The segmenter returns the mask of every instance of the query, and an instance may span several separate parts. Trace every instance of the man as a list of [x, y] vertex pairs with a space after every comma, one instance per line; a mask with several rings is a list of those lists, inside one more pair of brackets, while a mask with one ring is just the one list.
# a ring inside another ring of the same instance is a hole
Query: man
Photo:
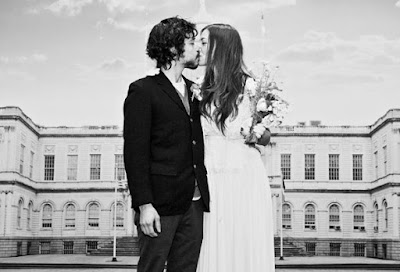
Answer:
[[146, 77], [131, 83], [124, 107], [124, 157], [129, 187], [132, 199], [132, 205], [136, 212], [135, 222], [138, 227], [140, 254], [137, 272], [162, 272], [167, 260], [167, 271], [172, 272], [182, 271], [188, 272], [196, 270], [203, 234], [203, 211], [209, 211], [209, 195], [204, 158], [204, 145], [197, 99], [193, 97], [190, 88], [193, 83], [182, 76], [184, 68], [195, 69], [199, 63], [200, 50], [195, 41], [196, 32], [195, 25], [177, 17], [163, 20], [153, 28], [149, 36], [147, 47], [147, 55], [156, 61], [160, 71], [158, 75]]

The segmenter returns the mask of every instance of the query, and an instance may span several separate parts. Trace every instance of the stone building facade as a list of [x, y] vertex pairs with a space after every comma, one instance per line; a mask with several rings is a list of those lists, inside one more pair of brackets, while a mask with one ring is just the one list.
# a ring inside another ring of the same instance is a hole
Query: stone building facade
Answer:
[[[280, 127], [272, 129], [272, 142], [262, 152], [271, 187], [275, 213], [274, 224], [277, 238], [282, 232], [285, 241], [303, 249], [308, 255], [361, 256], [394, 259], [400, 260], [400, 110], [390, 110], [370, 126], [322, 126], [318, 124]], [[11, 256], [54, 253], [61, 254], [84, 253], [97, 248], [113, 240], [115, 221], [118, 238], [137, 236], [123, 164], [122, 155], [123, 142], [121, 129], [115, 126], [99, 127], [43, 127], [37, 125], [17, 107], [2, 107], [0, 111], [0, 256]], [[283, 195], [282, 179], [286, 185]], [[117, 206], [115, 220], [115, 202]]]

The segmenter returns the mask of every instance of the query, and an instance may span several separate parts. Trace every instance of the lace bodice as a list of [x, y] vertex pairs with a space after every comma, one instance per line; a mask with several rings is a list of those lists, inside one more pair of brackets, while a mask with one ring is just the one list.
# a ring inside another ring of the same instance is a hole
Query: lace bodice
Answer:
[[[225, 135], [219, 130], [214, 121], [207, 119], [204, 117], [201, 118], [204, 136], [219, 136], [224, 137], [228, 139], [243, 139], [243, 137], [240, 133], [243, 123], [251, 117], [250, 104], [250, 99], [249, 95], [247, 91], [245, 91], [241, 102], [238, 106], [238, 115], [234, 118], [230, 117], [225, 121], [226, 127], [225, 131]], [[212, 104], [211, 110], [214, 111], [214, 107]]]

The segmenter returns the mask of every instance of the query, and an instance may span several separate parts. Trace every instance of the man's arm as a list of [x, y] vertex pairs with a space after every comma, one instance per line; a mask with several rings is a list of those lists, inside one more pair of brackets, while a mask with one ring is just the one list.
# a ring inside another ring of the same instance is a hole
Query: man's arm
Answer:
[[150, 93], [136, 83], [132, 83], [129, 89], [128, 96], [125, 101], [124, 106], [124, 159], [128, 182], [132, 200], [133, 207], [140, 208], [140, 227], [145, 234], [155, 238], [157, 234], [154, 230], [154, 224], [157, 231], [161, 232], [160, 218], [157, 212], [153, 206], [153, 196], [150, 175], [150, 157], [151, 121], [152, 117]]
[[130, 85], [129, 92], [124, 104], [124, 129], [123, 133], [124, 141], [124, 160], [130, 192], [132, 197], [132, 203], [133, 207], [137, 208], [141, 205], [153, 202], [153, 197], [150, 176], [150, 157], [151, 121], [152, 117], [151, 104], [151, 100], [149, 92], [135, 82]]

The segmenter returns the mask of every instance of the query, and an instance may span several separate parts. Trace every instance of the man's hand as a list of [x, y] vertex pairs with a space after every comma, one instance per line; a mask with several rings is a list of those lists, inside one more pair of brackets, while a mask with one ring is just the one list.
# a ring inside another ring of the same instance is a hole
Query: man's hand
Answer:
[[260, 145], [264, 146], [268, 145], [269, 141], [270, 143], [271, 133], [270, 131], [267, 127], [261, 136], [257, 141], [257, 144]]
[[[159, 235], [156, 233], [161, 233], [161, 226], [160, 217], [158, 213], [152, 204], [144, 204], [139, 207], [140, 211], [140, 226], [143, 233], [151, 237], [156, 237]], [[154, 228], [155, 225], [155, 230]]]

